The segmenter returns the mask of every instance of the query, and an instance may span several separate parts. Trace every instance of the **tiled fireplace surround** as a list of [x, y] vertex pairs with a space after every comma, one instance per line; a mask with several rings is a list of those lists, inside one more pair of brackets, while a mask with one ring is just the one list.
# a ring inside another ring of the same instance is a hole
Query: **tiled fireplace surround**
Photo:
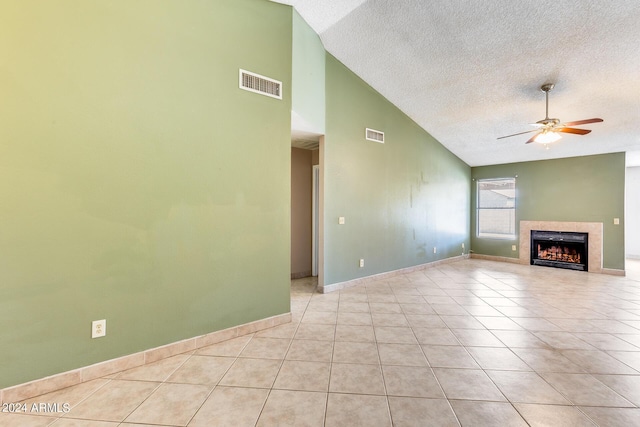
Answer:
[[530, 248], [531, 230], [548, 231], [580, 232], [589, 234], [588, 241], [588, 271], [594, 273], [601, 273], [605, 272], [603, 268], [603, 223], [597, 222], [568, 222], [546, 221], [520, 221], [519, 244], [519, 260], [521, 264], [530, 264]]

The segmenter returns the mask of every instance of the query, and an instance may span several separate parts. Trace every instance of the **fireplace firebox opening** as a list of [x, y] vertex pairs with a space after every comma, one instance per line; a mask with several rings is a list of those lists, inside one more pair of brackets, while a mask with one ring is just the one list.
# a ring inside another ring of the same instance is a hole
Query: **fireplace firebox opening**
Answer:
[[576, 270], [581, 271], [588, 271], [588, 233], [571, 232], [531, 230], [531, 265], [537, 265]]

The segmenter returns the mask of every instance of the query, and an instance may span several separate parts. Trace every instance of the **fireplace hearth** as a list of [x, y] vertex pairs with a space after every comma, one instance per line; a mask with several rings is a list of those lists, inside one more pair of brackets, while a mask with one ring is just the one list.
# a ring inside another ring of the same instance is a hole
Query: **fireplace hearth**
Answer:
[[581, 271], [588, 271], [588, 233], [572, 232], [531, 230], [531, 265], [536, 265], [576, 270]]

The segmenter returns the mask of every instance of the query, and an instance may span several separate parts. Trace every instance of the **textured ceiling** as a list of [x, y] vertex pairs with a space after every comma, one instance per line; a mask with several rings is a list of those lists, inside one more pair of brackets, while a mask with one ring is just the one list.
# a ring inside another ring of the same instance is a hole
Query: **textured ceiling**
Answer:
[[[640, 0], [518, 0], [285, 0], [278, 2], [292, 5], [319, 35], [326, 49], [468, 164], [474, 166], [625, 151], [640, 151]], [[497, 137], [533, 129], [529, 124], [545, 117], [545, 100], [540, 84], [554, 82], [557, 87], [550, 93], [549, 116], [569, 121], [599, 117], [605, 122], [582, 126], [594, 132], [584, 136], [563, 134], [563, 139], [547, 148], [539, 144], [525, 144], [527, 134], [497, 141]]]

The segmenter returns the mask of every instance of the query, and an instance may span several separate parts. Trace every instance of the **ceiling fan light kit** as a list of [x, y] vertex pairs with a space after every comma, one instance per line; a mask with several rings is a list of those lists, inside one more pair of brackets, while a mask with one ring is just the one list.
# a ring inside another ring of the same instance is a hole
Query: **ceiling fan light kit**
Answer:
[[534, 139], [535, 142], [543, 144], [547, 144], [552, 143], [557, 141], [562, 138], [561, 137], [558, 133], [550, 131], [546, 132], [543, 132], [535, 136]]
[[575, 128], [571, 128], [570, 126], [601, 122], [604, 120], [600, 118], [595, 118], [562, 123], [558, 118], [549, 118], [549, 92], [553, 89], [555, 85], [551, 83], [547, 83], [542, 85], [540, 89], [545, 92], [546, 104], [546, 111], [545, 118], [532, 124], [536, 129], [496, 138], [501, 139], [532, 132], [537, 132], [537, 134], [530, 138], [526, 143], [537, 142], [546, 145], [558, 141], [562, 137], [557, 133], [568, 133], [580, 135], [585, 135], [591, 132], [591, 130]]

